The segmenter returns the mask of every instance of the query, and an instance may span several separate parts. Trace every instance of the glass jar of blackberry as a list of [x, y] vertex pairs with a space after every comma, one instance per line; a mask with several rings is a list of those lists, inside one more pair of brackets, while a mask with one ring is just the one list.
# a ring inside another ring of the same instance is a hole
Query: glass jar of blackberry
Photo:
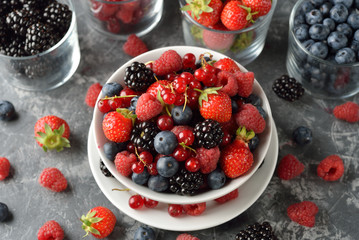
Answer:
[[306, 0], [300, 0], [295, 5], [290, 15], [289, 28], [289, 39], [286, 66], [289, 75], [299, 81], [305, 89], [307, 93], [315, 97], [331, 99], [350, 97], [359, 92], [359, 3], [356, 1]]
[[53, 89], [63, 84], [69, 80], [78, 67], [80, 60], [80, 51], [78, 39], [75, 13], [71, 0], [20, 0], [16, 1], [0, 1], [0, 68], [3, 69], [2, 74], [3, 78], [8, 81], [11, 85], [25, 90], [36, 91], [43, 91]]
[[152, 30], [159, 22], [162, 16], [163, 6], [163, 0], [85, 0], [86, 5], [90, 26], [102, 34], [108, 37], [123, 39], [127, 38], [131, 34], [135, 34], [138, 36], [143, 36]]

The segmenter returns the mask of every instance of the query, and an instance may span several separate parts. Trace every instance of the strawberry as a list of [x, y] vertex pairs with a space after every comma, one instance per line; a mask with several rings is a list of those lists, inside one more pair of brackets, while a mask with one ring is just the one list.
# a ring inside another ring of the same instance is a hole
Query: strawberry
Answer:
[[299, 161], [295, 156], [291, 154], [286, 154], [281, 160], [278, 166], [278, 170], [277, 170], [279, 178], [283, 179], [284, 180], [289, 180], [298, 176], [303, 172], [305, 167], [304, 164]]
[[232, 143], [232, 144], [237, 146], [239, 148], [249, 148], [248, 144], [249, 142], [255, 135], [254, 131], [252, 130], [247, 131], [247, 129], [243, 126], [241, 127], [239, 127], [236, 131], [236, 137]]
[[154, 61], [152, 65], [152, 69], [155, 74], [159, 76], [161, 76], [174, 72], [178, 71], [182, 69], [182, 58], [176, 51], [172, 50], [168, 50], [162, 54], [158, 59]]
[[318, 208], [316, 204], [312, 202], [308, 201], [302, 201], [304, 202], [297, 203], [290, 205], [287, 209], [287, 214], [291, 220], [300, 224], [301, 225], [309, 227], [314, 227], [315, 223], [315, 216], [318, 212]]
[[333, 111], [334, 116], [339, 119], [344, 120], [351, 123], [354, 123], [359, 121], [359, 105], [353, 102], [348, 101], [348, 102], [345, 103], [341, 105], [336, 106]]
[[102, 87], [100, 83], [93, 83], [88, 89], [86, 94], [85, 101], [85, 102], [88, 106], [93, 108], [96, 104], [97, 99], [102, 89]]
[[237, 65], [235, 61], [229, 58], [223, 58], [215, 62], [213, 66], [223, 71], [226, 71], [231, 73], [235, 73], [240, 70], [239, 66]]
[[68, 125], [66, 121], [58, 117], [53, 115], [49, 115], [41, 118], [35, 123], [34, 131], [36, 140], [39, 146], [43, 148], [44, 151], [56, 149], [58, 152], [63, 150], [64, 147], [70, 148], [70, 143], [68, 139], [70, 135], [70, 130]]
[[40, 240], [63, 240], [64, 238], [64, 232], [60, 225], [56, 221], [52, 220], [48, 221], [39, 229], [37, 236], [37, 239]]
[[248, 7], [251, 8], [251, 12], [253, 13], [253, 18], [255, 19], [261, 16], [263, 16], [267, 14], [270, 11], [272, 3], [271, 0], [242, 0], [242, 3]]
[[257, 108], [253, 105], [249, 103], [248, 104], [244, 104], [240, 107], [239, 112], [234, 115], [235, 118], [238, 125], [239, 126], [244, 126], [248, 129], [252, 130], [257, 134], [261, 133], [265, 130], [266, 123], [264, 119], [261, 115]]
[[239, 96], [247, 98], [252, 93], [253, 89], [254, 77], [254, 73], [252, 72], [237, 72], [234, 74], [238, 85], [238, 94]]
[[215, 201], [222, 204], [223, 203], [224, 203], [237, 198], [239, 194], [238, 189], [236, 189], [223, 196], [213, 200]]
[[226, 146], [222, 152], [221, 153], [220, 161], [220, 165], [223, 171], [227, 177], [232, 178], [236, 178], [247, 172], [249, 170], [253, 163], [253, 155], [247, 147], [238, 147], [237, 143], [233, 143], [231, 144]]
[[344, 173], [344, 164], [342, 159], [337, 155], [330, 155], [320, 162], [317, 168], [317, 175], [327, 181], [335, 181], [341, 178]]
[[59, 192], [64, 191], [67, 187], [67, 181], [66, 179], [60, 170], [56, 168], [45, 168], [40, 175], [38, 181], [40, 185], [50, 190], [55, 192]]
[[131, 34], [127, 39], [127, 40], [123, 46], [123, 50], [124, 52], [132, 57], [135, 57], [139, 55], [148, 51], [148, 49], [145, 43], [139, 38], [134, 34]]
[[[202, 35], [203, 41], [205, 45], [206, 46], [211, 49], [221, 51], [225, 51], [229, 49], [232, 45], [235, 39], [235, 34], [227, 33], [222, 33], [205, 29], [203, 29]], [[209, 27], [215, 30], [225, 31], [227, 30], [225, 26], [221, 23], [218, 23], [212, 27]]]
[[203, 25], [208, 27], [214, 25], [219, 22], [221, 13], [223, 6], [222, 1], [220, 0], [188, 0], [187, 2], [188, 4], [181, 8], [181, 10], [186, 11], [191, 15], [194, 20]]
[[88, 212], [86, 216], [82, 215], [81, 220], [82, 224], [83, 223], [82, 227], [86, 232], [86, 237], [90, 232], [95, 238], [102, 239], [106, 237], [111, 234], [115, 226], [116, 222], [116, 218], [112, 211], [107, 208], [100, 206], [99, 206], [92, 209]]
[[252, 16], [251, 9], [241, 4], [241, 2], [235, 1], [229, 1], [224, 7], [221, 14], [221, 20], [224, 26], [233, 31], [242, 29], [246, 27], [252, 20]]
[[120, 108], [115, 111], [109, 112], [105, 117], [102, 123], [102, 127], [105, 135], [108, 140], [115, 142], [125, 142], [129, 140], [132, 129], [133, 120], [135, 117], [128, 109]]
[[4, 180], [9, 174], [10, 170], [10, 163], [8, 159], [4, 157], [0, 157], [0, 181]]
[[208, 88], [204, 90], [200, 90], [201, 94], [199, 98], [200, 112], [203, 118], [207, 119], [211, 119], [221, 123], [227, 122], [231, 119], [232, 113], [231, 99], [228, 95], [222, 92], [216, 92], [222, 87], [216, 87], [214, 88]]

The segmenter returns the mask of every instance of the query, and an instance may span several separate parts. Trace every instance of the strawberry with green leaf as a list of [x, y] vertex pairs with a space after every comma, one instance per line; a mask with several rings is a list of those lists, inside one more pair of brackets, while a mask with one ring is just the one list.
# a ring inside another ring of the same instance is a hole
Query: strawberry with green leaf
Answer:
[[187, 4], [183, 7], [182, 6], [181, 10], [186, 11], [191, 15], [194, 20], [203, 25], [209, 27], [209, 26], [213, 26], [219, 22], [221, 13], [223, 6], [223, 4], [221, 0], [186, 0]]
[[70, 130], [69, 126], [66, 121], [58, 117], [53, 115], [49, 115], [41, 118], [35, 123], [34, 131], [36, 140], [39, 146], [42, 147], [45, 152], [48, 150], [52, 150], [54, 149], [58, 151], [62, 151], [64, 147], [68, 148], [70, 147], [70, 143], [68, 139], [70, 135]]
[[95, 238], [102, 239], [106, 237], [111, 234], [115, 226], [116, 222], [116, 218], [112, 211], [107, 208], [100, 206], [99, 206], [92, 209], [88, 212], [86, 216], [82, 214], [81, 221], [83, 225], [82, 224], [82, 229], [85, 230], [86, 234], [84, 237], [90, 234], [88, 233], [91, 233]]
[[125, 108], [119, 108], [115, 111], [109, 112], [105, 117], [103, 121], [102, 120], [102, 125], [103, 131], [107, 139], [109, 139], [109, 140], [117, 143], [121, 142], [125, 142], [129, 140], [132, 129], [133, 123], [136, 117], [136, 115], [134, 114], [129, 110]]
[[253, 15], [257, 15], [257, 11], [253, 13], [249, 7], [243, 5], [241, 1], [229, 1], [224, 7], [220, 18], [224, 26], [233, 31], [239, 30], [244, 28], [247, 27], [250, 22], [253, 22]]

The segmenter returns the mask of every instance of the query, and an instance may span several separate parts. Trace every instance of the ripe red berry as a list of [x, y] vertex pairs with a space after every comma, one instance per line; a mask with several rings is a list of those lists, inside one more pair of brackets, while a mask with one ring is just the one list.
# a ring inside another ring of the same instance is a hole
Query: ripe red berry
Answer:
[[223, 131], [224, 135], [222, 139], [222, 141], [220, 145], [221, 146], [225, 146], [231, 143], [232, 142], [232, 138], [233, 136], [227, 131]]
[[177, 161], [184, 161], [190, 157], [190, 150], [181, 146], [177, 146], [173, 152], [172, 155]]
[[148, 49], [145, 43], [139, 38], [134, 34], [131, 34], [127, 39], [127, 40], [123, 46], [123, 51], [127, 54], [133, 57], [137, 56], [148, 51]]
[[193, 157], [186, 159], [185, 165], [186, 169], [191, 172], [197, 172], [200, 168], [200, 163], [198, 159]]
[[100, 112], [105, 113], [109, 112], [111, 109], [111, 108], [107, 99], [103, 99], [99, 100], [99, 101], [97, 105]]
[[4, 157], [0, 157], [0, 181], [5, 179], [9, 174], [10, 170], [10, 163], [8, 159]]
[[186, 81], [186, 84], [188, 84], [195, 80], [194, 75], [189, 72], [184, 72], [182, 73], [178, 76]]
[[297, 203], [290, 205], [287, 209], [287, 214], [291, 220], [300, 224], [301, 225], [309, 227], [314, 227], [315, 223], [315, 216], [318, 212], [318, 208], [316, 204], [312, 202], [308, 201], [302, 201], [304, 202]]
[[189, 130], [190, 129], [186, 129], [182, 131], [181, 131], [178, 136], [178, 141], [179, 143], [183, 143], [188, 146], [192, 145], [194, 141], [194, 136], [193, 131]]
[[[120, 96], [121, 96], [138, 95], [137, 92], [136, 92], [131, 89], [127, 87], [125, 87], [122, 91], [121, 89]], [[126, 98], [122, 98], [121, 97], [122, 103], [121, 107], [124, 108], [128, 108], [130, 106], [131, 100], [134, 97], [124, 97]]]
[[278, 177], [284, 180], [289, 180], [295, 177], [300, 175], [304, 170], [305, 167], [304, 164], [299, 161], [295, 156], [291, 154], [286, 154], [281, 160], [278, 166]]
[[344, 173], [344, 165], [342, 160], [339, 156], [335, 155], [330, 155], [320, 162], [317, 168], [317, 175], [327, 181], [335, 181], [339, 179]]
[[334, 116], [339, 119], [344, 120], [351, 123], [355, 123], [355, 122], [359, 121], [359, 105], [353, 102], [347, 102], [343, 104], [335, 107], [333, 111]]
[[106, 25], [106, 27], [108, 31], [112, 33], [117, 34], [121, 31], [121, 25], [119, 21], [116, 17], [111, 17], [107, 20]]
[[185, 79], [180, 77], [176, 78], [172, 83], [173, 88], [174, 88], [177, 93], [184, 93], [186, 91], [187, 83]]
[[166, 115], [162, 115], [158, 117], [157, 121], [157, 125], [159, 129], [163, 131], [167, 130], [171, 130], [173, 128], [174, 122], [172, 118], [170, 116]]
[[231, 192], [219, 198], [215, 199], [216, 202], [221, 203], [221, 204], [237, 198], [239, 195], [238, 189], [236, 189]]
[[140, 159], [142, 163], [145, 163], [143, 164], [147, 165], [153, 162], [153, 157], [151, 153], [147, 151], [144, 151], [140, 153], [139, 156]]
[[175, 103], [176, 99], [176, 95], [174, 93], [168, 92], [170, 93], [165, 93], [162, 97], [164, 102], [169, 105], [171, 105]]
[[129, 206], [133, 209], [138, 209], [142, 208], [142, 207], [144, 204], [144, 200], [141, 195], [135, 194], [137, 195], [132, 195], [129, 199]]
[[196, 59], [195, 55], [191, 53], [188, 53], [184, 55], [182, 59], [183, 67], [184, 69], [189, 68], [195, 68], [196, 60]]
[[156, 163], [154, 162], [150, 163], [147, 167], [147, 171], [148, 169], [149, 174], [153, 176], [158, 175], [158, 172], [156, 167]]
[[174, 217], [178, 217], [183, 214], [183, 209], [182, 205], [176, 204], [169, 204], [168, 208], [168, 212], [170, 216]]
[[96, 104], [97, 99], [102, 89], [102, 87], [100, 83], [93, 83], [88, 89], [86, 94], [85, 101], [88, 106], [93, 108]]
[[108, 103], [109, 105], [112, 110], [117, 110], [115, 109], [120, 108], [122, 107], [123, 99], [119, 98], [114, 98], [116, 99], [112, 99], [108, 101]]
[[45, 168], [40, 175], [38, 181], [40, 185], [50, 190], [55, 192], [59, 192], [64, 191], [67, 187], [67, 181], [66, 179], [59, 169], [55, 168]]
[[155, 200], [154, 200], [144, 197], [144, 203], [145, 207], [150, 208], [155, 208], [158, 204], [159, 202]]
[[202, 202], [204, 203], [188, 204], [183, 205], [183, 209], [184, 211], [187, 215], [196, 216], [201, 215], [206, 209], [206, 202]]
[[144, 170], [144, 164], [141, 162], [137, 162], [133, 164], [132, 167], [132, 171], [137, 174], [139, 174], [143, 172]]
[[58, 240], [63, 240], [64, 238], [64, 232], [60, 225], [56, 221], [52, 220], [48, 221], [39, 229], [37, 236], [37, 239], [40, 240], [51, 240], [49, 239]]

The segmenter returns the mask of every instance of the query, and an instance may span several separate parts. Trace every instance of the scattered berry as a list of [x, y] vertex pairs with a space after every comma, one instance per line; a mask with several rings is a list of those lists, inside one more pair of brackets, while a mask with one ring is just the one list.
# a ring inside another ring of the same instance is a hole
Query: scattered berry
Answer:
[[233, 74], [239, 71], [240, 71], [240, 69], [238, 65], [237, 65], [235, 61], [229, 58], [223, 58], [215, 62], [213, 66], [218, 69], [229, 72]]
[[129, 205], [132, 209], [136, 209], [137, 210], [142, 208], [144, 204], [144, 200], [141, 195], [136, 194], [134, 195], [132, 195], [129, 199]]
[[135, 233], [134, 236], [133, 240], [155, 240], [156, 238], [154, 229], [150, 227], [146, 226], [142, 226], [138, 228]]
[[225, 148], [222, 152], [220, 159], [220, 163], [221, 167], [225, 174], [228, 178], [236, 178], [242, 175], [248, 171], [252, 165], [254, 160], [253, 159], [253, 155], [250, 151], [248, 147], [242, 147], [238, 148], [238, 146], [234, 142], [226, 147]]
[[206, 204], [204, 201], [203, 203], [189, 204], [184, 204], [183, 207], [184, 212], [188, 215], [195, 216], [201, 215], [206, 209]]
[[278, 239], [273, 230], [269, 222], [263, 222], [262, 224], [258, 223], [255, 223], [251, 225], [247, 225], [246, 229], [240, 231], [236, 236], [235, 240], [254, 239], [256, 239], [277, 240]]
[[182, 67], [182, 58], [176, 51], [172, 50], [167, 50], [167, 51], [163, 53], [160, 57], [160, 58], [153, 62], [153, 71], [156, 75], [161, 76], [174, 72], [179, 71]]
[[39, 230], [37, 235], [37, 239], [40, 240], [63, 240], [64, 238], [64, 232], [60, 225], [55, 221], [53, 220], [49, 220], [51, 221], [47, 221]]
[[0, 157], [0, 181], [4, 180], [7, 176], [8, 177], [10, 170], [10, 163], [8, 159], [4, 157]]
[[278, 177], [284, 180], [289, 180], [294, 178], [298, 176], [303, 172], [305, 167], [304, 164], [299, 161], [295, 156], [291, 154], [286, 154], [281, 160], [278, 166]]
[[159, 202], [148, 198], [144, 197], [144, 203], [145, 207], [150, 208], [155, 208], [158, 204]]
[[351, 123], [354, 123], [359, 121], [359, 105], [353, 102], [348, 101], [348, 102], [345, 103], [341, 105], [336, 106], [333, 111], [334, 116], [339, 119], [344, 120]]
[[175, 124], [178, 125], [184, 125], [189, 124], [192, 119], [193, 114], [191, 108], [189, 107], [178, 106], [174, 106], [171, 112], [171, 115]]
[[302, 126], [300, 126], [293, 131], [292, 135], [295, 142], [300, 145], [304, 145], [308, 144], [312, 142], [312, 132], [309, 128]]
[[173, 217], [177, 217], [181, 215], [182, 215], [183, 211], [183, 206], [178, 204], [169, 204], [168, 207], [168, 211], [169, 215]]
[[86, 233], [85, 237], [86, 236], [90, 233], [96, 238], [101, 239], [106, 237], [111, 234], [115, 226], [116, 222], [116, 218], [112, 211], [105, 207], [99, 206], [94, 208], [93, 208], [88, 212], [86, 216], [82, 215], [81, 219], [82, 225], [82, 229], [84, 229]]
[[132, 34], [128, 36], [127, 40], [123, 46], [123, 51], [127, 54], [132, 57], [136, 57], [137, 56], [148, 51], [148, 49], [145, 43], [138, 37], [134, 34]]
[[42, 186], [50, 190], [55, 192], [59, 192], [64, 191], [67, 187], [67, 181], [66, 179], [60, 170], [56, 168], [45, 168], [40, 175], [39, 179], [38, 180], [41, 186]]
[[88, 89], [86, 94], [85, 101], [85, 102], [88, 106], [93, 108], [96, 104], [97, 99], [102, 89], [102, 87], [100, 83], [93, 83]]
[[9, 121], [14, 119], [16, 115], [15, 109], [12, 103], [8, 101], [4, 100], [0, 100], [0, 120], [5, 121]]
[[304, 202], [297, 203], [290, 205], [287, 209], [287, 214], [291, 220], [300, 224], [301, 225], [309, 227], [314, 227], [315, 223], [315, 216], [318, 212], [318, 208], [316, 204], [310, 201], [302, 201]]
[[0, 203], [0, 222], [4, 222], [6, 220], [9, 215], [9, 211], [7, 205], [1, 202]]
[[142, 121], [146, 121], [158, 115], [162, 112], [162, 107], [163, 109], [161, 102], [154, 97], [150, 94], [148, 93], [143, 93], [139, 98], [137, 102], [136, 112], [137, 118], [138, 120]]
[[237, 198], [239, 194], [238, 193], [238, 189], [236, 189], [227, 194], [219, 198], [215, 199], [215, 201], [222, 204], [229, 201]]
[[299, 99], [304, 93], [304, 89], [300, 83], [295, 80], [295, 79], [290, 77], [287, 75], [282, 75], [280, 78], [276, 79], [272, 87], [273, 90], [279, 97], [292, 102]]
[[200, 239], [196, 237], [186, 233], [181, 233], [183, 234], [178, 235], [176, 239], [177, 240], [200, 240]]
[[335, 155], [330, 155], [320, 162], [317, 168], [317, 175], [327, 181], [335, 181], [341, 178], [341, 177], [344, 173], [344, 166], [343, 161], [339, 156]]

